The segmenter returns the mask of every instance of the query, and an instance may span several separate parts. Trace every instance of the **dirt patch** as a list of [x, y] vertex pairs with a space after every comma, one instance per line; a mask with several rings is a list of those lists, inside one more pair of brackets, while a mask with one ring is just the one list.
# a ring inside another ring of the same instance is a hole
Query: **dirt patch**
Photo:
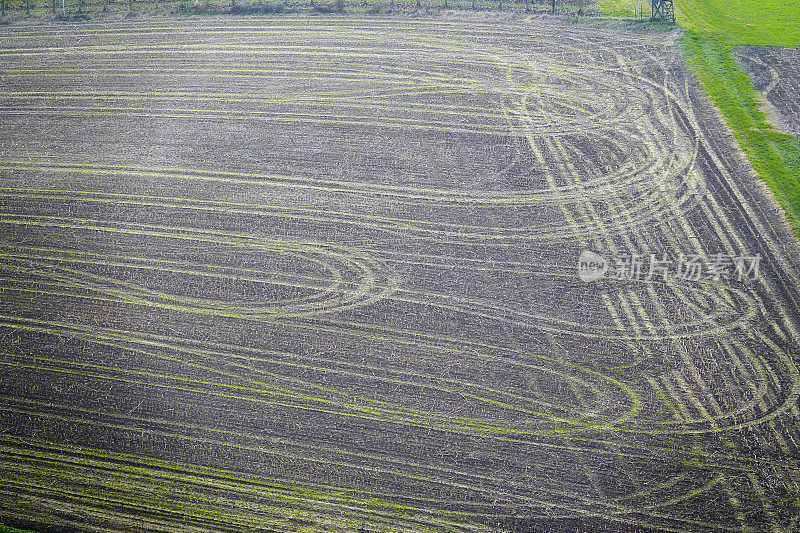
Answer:
[[734, 54], [750, 77], [755, 89], [760, 92], [765, 100], [763, 108], [779, 131], [800, 136], [800, 48], [788, 48], [753, 46], [734, 48]]

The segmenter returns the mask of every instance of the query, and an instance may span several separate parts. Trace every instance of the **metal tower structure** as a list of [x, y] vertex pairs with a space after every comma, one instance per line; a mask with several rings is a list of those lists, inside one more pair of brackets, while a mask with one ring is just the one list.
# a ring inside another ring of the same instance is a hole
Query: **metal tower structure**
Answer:
[[675, 23], [675, 18], [673, 0], [652, 0], [651, 21], [659, 20], [664, 22]]

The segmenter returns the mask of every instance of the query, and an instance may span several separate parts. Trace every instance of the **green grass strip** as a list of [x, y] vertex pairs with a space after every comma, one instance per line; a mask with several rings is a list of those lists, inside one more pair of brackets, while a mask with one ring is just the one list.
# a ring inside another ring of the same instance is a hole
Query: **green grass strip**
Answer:
[[1, 524], [0, 525], [0, 533], [36, 533], [32, 531], [20, 529], [13, 527]]
[[778, 132], [767, 122], [765, 114], [760, 110], [760, 100], [752, 86], [749, 78], [732, 55], [732, 46], [736, 43], [722, 35], [708, 34], [687, 30], [678, 41], [688, 65], [696, 74], [704, 91], [720, 111], [737, 141], [760, 177], [772, 191], [785, 212], [796, 233], [800, 237], [800, 138]]
[[[681, 26], [693, 31], [717, 35], [724, 35], [732, 45], [766, 45], [790, 47], [800, 45], [800, 12], [796, 0], [676, 0], [677, 19]], [[649, 10], [646, 1], [644, 6]]]

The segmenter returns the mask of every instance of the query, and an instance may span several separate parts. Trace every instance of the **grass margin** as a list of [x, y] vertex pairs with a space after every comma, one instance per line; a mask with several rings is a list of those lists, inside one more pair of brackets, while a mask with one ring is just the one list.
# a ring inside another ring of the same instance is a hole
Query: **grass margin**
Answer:
[[773, 193], [786, 214], [789, 224], [800, 238], [800, 138], [776, 131], [768, 122], [765, 114], [761, 109], [761, 97], [752, 87], [750, 79], [733, 56], [733, 43], [724, 36], [686, 30], [678, 42], [687, 64], [699, 79], [702, 88], [721, 113], [739, 145], [748, 158], [758, 175]]
[[1, 523], [0, 524], [0, 533], [35, 533], [34, 531], [16, 528], [12, 526], [8, 526]]

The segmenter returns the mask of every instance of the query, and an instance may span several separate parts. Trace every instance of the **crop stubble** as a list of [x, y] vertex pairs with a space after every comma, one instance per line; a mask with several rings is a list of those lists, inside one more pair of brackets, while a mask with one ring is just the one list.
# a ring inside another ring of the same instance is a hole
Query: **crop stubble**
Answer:
[[[30, 523], [78, 524], [81, 529], [293, 529], [481, 530], [487, 527], [612, 530], [792, 529], [798, 520], [798, 255], [796, 246], [681, 59], [670, 35], [622, 32], [536, 20], [493, 24], [439, 20], [288, 18], [271, 19], [157, 20], [60, 26], [13, 25], [2, 30], [2, 191], [2, 357], [1, 518]], [[763, 273], [753, 282], [580, 282], [575, 265], [583, 248], [604, 253], [761, 253]]]

